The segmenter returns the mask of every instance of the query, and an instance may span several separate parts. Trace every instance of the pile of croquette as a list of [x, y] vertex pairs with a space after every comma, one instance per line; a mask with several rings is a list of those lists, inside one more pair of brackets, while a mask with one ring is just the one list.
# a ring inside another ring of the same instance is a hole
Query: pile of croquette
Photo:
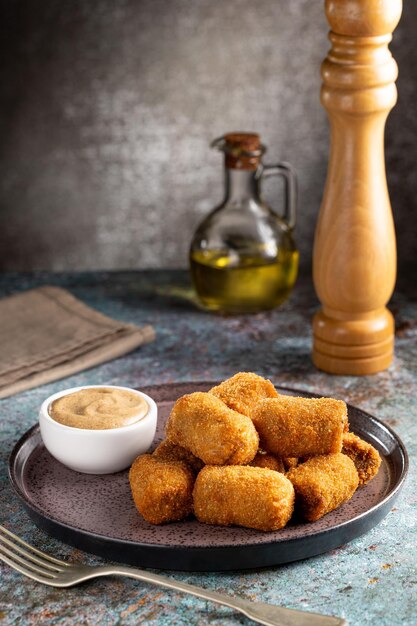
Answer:
[[331, 398], [310, 399], [279, 394], [270, 381], [254, 373], [240, 372], [206, 392], [197, 392], [182, 396], [174, 404], [166, 425], [166, 438], [152, 453], [139, 456], [131, 466], [129, 477], [133, 499], [140, 514], [151, 524], [160, 524], [184, 519], [193, 514], [200, 522], [226, 526], [235, 525], [265, 531], [275, 531], [285, 527], [296, 510], [306, 521], [314, 522], [349, 500], [359, 486], [367, 484], [377, 473], [382, 459], [375, 448], [349, 431], [347, 407], [345, 402]]

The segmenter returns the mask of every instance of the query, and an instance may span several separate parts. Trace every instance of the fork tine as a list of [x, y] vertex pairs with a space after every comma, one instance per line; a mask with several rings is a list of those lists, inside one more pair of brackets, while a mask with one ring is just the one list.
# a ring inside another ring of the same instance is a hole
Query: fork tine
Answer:
[[[35, 548], [4, 527], [0, 525], [0, 540], [7, 542], [6, 538], [2, 537], [1, 533], [7, 535], [9, 541], [12, 541], [16, 543], [26, 547], [28, 550], [49, 562], [57, 565], [66, 567], [70, 567], [70, 564], [63, 561], [55, 558], [46, 553], [39, 550]], [[20, 550], [28, 555], [28, 553], [17, 546], [13, 546], [17, 551]], [[29, 555], [28, 558], [32, 558]]]
[[42, 559], [38, 557], [26, 550], [22, 548], [17, 544], [9, 540], [5, 537], [0, 534], [0, 551], [3, 547], [8, 553], [6, 546], [13, 549], [13, 553], [21, 556], [28, 561], [32, 563], [40, 566], [49, 570], [53, 572], [60, 572], [63, 568], [42, 558]]
[[30, 578], [42, 583], [49, 585], [55, 586], [53, 578], [49, 578], [45, 576], [37, 574], [37, 573], [24, 567], [18, 563], [8, 557], [0, 551], [0, 559], [16, 570]]
[[0, 557], [5, 556], [19, 564], [34, 571], [36, 573], [49, 578], [54, 578], [60, 571], [51, 571], [37, 565], [33, 562], [19, 556], [15, 551], [9, 550], [6, 546], [2, 545], [0, 548]]

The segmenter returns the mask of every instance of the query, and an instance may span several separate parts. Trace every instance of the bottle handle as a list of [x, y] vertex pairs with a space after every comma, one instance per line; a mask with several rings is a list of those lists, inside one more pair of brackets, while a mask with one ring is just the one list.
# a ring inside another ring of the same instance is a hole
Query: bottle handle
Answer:
[[283, 216], [290, 229], [294, 229], [296, 222], [297, 188], [297, 177], [294, 169], [288, 162], [281, 162], [275, 165], [264, 165], [263, 164], [258, 178], [261, 180], [275, 176], [280, 176], [284, 177], [285, 183], [285, 207]]

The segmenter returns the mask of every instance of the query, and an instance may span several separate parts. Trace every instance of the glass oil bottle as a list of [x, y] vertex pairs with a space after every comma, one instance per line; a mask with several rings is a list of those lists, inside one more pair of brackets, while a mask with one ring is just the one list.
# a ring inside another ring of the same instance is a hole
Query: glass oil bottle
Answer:
[[[193, 283], [200, 302], [207, 309], [232, 313], [252, 313], [275, 308], [287, 299], [295, 283], [298, 269], [298, 253], [293, 237], [296, 215], [296, 179], [294, 171], [289, 164], [263, 165], [261, 160], [265, 149], [256, 133], [230, 133], [214, 141], [212, 145], [225, 153], [225, 175], [226, 191], [224, 201], [205, 218], [195, 232], [190, 249], [190, 264]], [[261, 194], [261, 182], [270, 176], [283, 176], [285, 183], [285, 202], [283, 216], [277, 215], [264, 201]]]

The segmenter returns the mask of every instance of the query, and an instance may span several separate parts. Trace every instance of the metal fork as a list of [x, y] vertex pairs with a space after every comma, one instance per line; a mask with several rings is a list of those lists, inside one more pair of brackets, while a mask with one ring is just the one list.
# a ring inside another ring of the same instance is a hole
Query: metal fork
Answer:
[[33, 547], [5, 528], [0, 525], [0, 559], [21, 573], [39, 582], [55, 587], [70, 587], [92, 578], [115, 575], [125, 576], [196, 596], [228, 607], [236, 610], [258, 623], [268, 626], [342, 626], [346, 624], [344, 619], [336, 617], [284, 608], [260, 602], [254, 602], [236, 598], [206, 589], [177, 581], [173, 579], [134, 568], [122, 566], [94, 566], [72, 564], [55, 558]]

